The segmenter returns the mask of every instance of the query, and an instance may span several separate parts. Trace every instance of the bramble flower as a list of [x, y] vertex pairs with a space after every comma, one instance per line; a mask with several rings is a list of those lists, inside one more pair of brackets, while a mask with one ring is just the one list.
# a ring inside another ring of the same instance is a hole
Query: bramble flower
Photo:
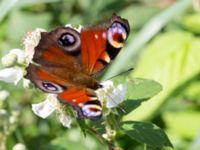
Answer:
[[0, 93], [0, 102], [5, 100], [9, 95], [9, 92], [5, 90], [1, 90]]
[[10, 67], [12, 68], [7, 68], [0, 70], [0, 80], [6, 82], [10, 83], [14, 83], [16, 85], [21, 78], [22, 80], [23, 74], [23, 70], [19, 67]]
[[114, 85], [112, 81], [110, 80], [103, 82], [100, 84], [104, 87], [97, 90], [96, 91], [98, 98], [102, 100], [104, 102], [106, 102], [106, 107], [108, 108], [112, 108], [116, 107], [121, 103], [122, 103], [126, 95], [126, 88], [127, 88], [125, 84], [119, 84], [116, 88]]
[[25, 51], [23, 51], [19, 49], [11, 49], [13, 50], [9, 50], [11, 51], [1, 59], [2, 63], [4, 67], [10, 67], [14, 65], [16, 65], [16, 63], [20, 64], [24, 64], [26, 56], [24, 52]]
[[28, 61], [29, 63], [32, 59], [34, 54], [34, 49], [38, 44], [41, 38], [41, 32], [45, 32], [46, 31], [45, 29], [37, 28], [35, 30], [27, 33], [23, 41], [24, 48], [26, 56], [28, 57]]
[[26, 146], [25, 145], [21, 143], [18, 143], [14, 145], [12, 150], [26, 150]]
[[77, 26], [79, 27], [74, 27], [70, 24], [66, 24], [65, 27], [69, 27], [74, 29], [80, 33], [82, 28], [82, 25]]
[[36, 104], [32, 104], [32, 109], [35, 114], [40, 117], [44, 119], [51, 115], [55, 110], [58, 113], [59, 119], [61, 123], [64, 127], [70, 128], [71, 127], [71, 123], [72, 121], [70, 116], [66, 115], [66, 114], [63, 108], [61, 103], [59, 103], [59, 101], [57, 99], [55, 94], [48, 94], [47, 98], [43, 102]]
[[[31, 32], [28, 32], [23, 41], [25, 51], [18, 49], [14, 49], [10, 50], [10, 52], [1, 59], [2, 64], [5, 68], [1, 70], [0, 71], [0, 80], [2, 81], [16, 84], [23, 78], [24, 72], [25, 69], [32, 60], [33, 55], [34, 53], [34, 49], [37, 45], [41, 37], [41, 32], [45, 31], [44, 29], [40, 29], [38, 28]], [[27, 86], [27, 83], [29, 82], [24, 81], [24, 85]]]

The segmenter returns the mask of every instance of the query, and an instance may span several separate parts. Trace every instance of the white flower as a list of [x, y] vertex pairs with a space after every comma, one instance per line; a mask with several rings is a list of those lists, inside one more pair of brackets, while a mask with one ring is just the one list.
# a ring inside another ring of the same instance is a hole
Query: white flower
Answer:
[[59, 112], [59, 119], [61, 123], [64, 127], [70, 128], [71, 126], [72, 120], [70, 116], [63, 114], [65, 113]]
[[10, 68], [7, 68], [0, 70], [0, 80], [5, 82], [17, 84], [19, 80], [23, 77], [23, 70], [19, 67], [14, 67]]
[[31, 82], [29, 79], [24, 78], [23, 81], [23, 87], [25, 88], [29, 88], [29, 86]]
[[62, 103], [61, 105], [57, 99], [55, 94], [48, 94], [48, 95], [45, 101], [42, 102], [37, 104], [32, 104], [32, 109], [35, 114], [40, 117], [44, 119], [45, 118], [46, 118], [51, 115], [54, 111], [58, 112], [60, 122], [61, 122], [64, 127], [68, 127], [68, 129], [71, 125], [71, 123], [72, 121], [70, 116], [67, 116], [62, 108]]
[[18, 144], [15, 144], [12, 150], [26, 150], [26, 146], [25, 145], [21, 143], [16, 143]]
[[8, 67], [13, 66], [11, 65], [15, 65], [16, 62], [20, 64], [24, 64], [26, 57], [25, 52], [19, 49], [11, 49], [9, 53], [2, 57], [1, 61], [2, 61], [3, 66]]
[[9, 95], [9, 92], [5, 90], [1, 90], [3, 91], [0, 91], [0, 101], [4, 101]]
[[122, 102], [123, 102], [124, 99], [126, 95], [126, 85], [122, 84], [120, 84], [116, 87], [114, 87], [114, 85], [112, 81], [108, 80], [109, 81], [106, 81], [100, 84], [104, 87], [97, 90], [96, 91], [98, 98], [104, 101], [106, 101], [106, 104], [107, 108], [111, 108], [116, 107]]
[[23, 41], [25, 51], [27, 58], [28, 56], [29, 61], [32, 60], [33, 56], [35, 51], [34, 50], [35, 48], [38, 44], [41, 38], [41, 33], [46, 31], [46, 30], [39, 28], [34, 29], [36, 30], [27, 33]]
[[35, 114], [40, 117], [44, 119], [46, 118], [53, 113], [56, 109], [58, 104], [57, 103], [57, 99], [53, 96], [55, 95], [49, 94], [51, 95], [48, 95], [46, 100], [40, 103], [36, 104], [32, 104], [32, 109]]
[[65, 27], [73, 28], [74, 29], [80, 33], [82, 28], [82, 25], [79, 25], [77, 28], [72, 26], [71, 24], [66, 24]]

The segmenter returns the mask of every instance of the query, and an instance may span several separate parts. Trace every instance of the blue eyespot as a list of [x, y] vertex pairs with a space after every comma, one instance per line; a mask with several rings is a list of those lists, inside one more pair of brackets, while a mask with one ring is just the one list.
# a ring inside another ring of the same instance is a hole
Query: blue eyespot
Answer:
[[38, 80], [36, 83], [39, 88], [44, 91], [50, 93], [59, 93], [63, 92], [63, 88], [59, 85], [58, 84], [47, 81], [42, 81]]
[[127, 32], [125, 28], [122, 24], [118, 22], [114, 22], [108, 30], [108, 40], [109, 44], [115, 48], [122, 48], [125, 40], [127, 39]]

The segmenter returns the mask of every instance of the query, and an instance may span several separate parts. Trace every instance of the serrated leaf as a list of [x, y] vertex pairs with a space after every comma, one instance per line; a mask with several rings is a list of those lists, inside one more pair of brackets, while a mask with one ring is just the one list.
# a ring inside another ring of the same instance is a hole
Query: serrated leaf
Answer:
[[117, 77], [115, 77], [112, 81], [116, 84], [114, 85], [121, 84], [125, 84], [127, 86], [127, 90], [126, 99], [138, 100], [142, 100], [150, 98], [157, 94], [162, 90], [162, 86], [157, 82], [152, 80], [137, 78], [128, 78], [124, 75], [121, 76]]
[[152, 80], [136, 78], [135, 79], [127, 78], [127, 75], [120, 75], [120, 76], [113, 78], [112, 81], [113, 81], [115, 85], [121, 84], [125, 84], [127, 87], [126, 95], [125, 100], [122, 104], [122, 106], [125, 111], [126, 112], [123, 112], [119, 111], [121, 115], [126, 115], [141, 105], [141, 103], [157, 94], [162, 90], [162, 86], [159, 83]]
[[146, 144], [153, 147], [161, 147], [166, 146], [173, 147], [170, 141], [167, 136], [164, 132], [164, 131], [159, 128], [153, 124], [149, 123], [140, 122], [132, 121], [122, 122], [122, 129], [124, 132], [126, 134], [133, 139], [141, 143]]
[[152, 97], [159, 93], [162, 89], [162, 86], [157, 82], [152, 80], [136, 78], [137, 79], [128, 79], [127, 84], [127, 94], [126, 98], [129, 99], [137, 99], [135, 100], [141, 99], [139, 100], [143, 99], [147, 99]]
[[122, 104], [122, 109], [123, 107], [124, 111], [121, 111], [119, 107], [119, 111], [118, 111], [120, 115], [126, 115], [137, 108], [138, 107], [142, 104], [142, 102], [146, 101], [144, 100], [125, 100]]

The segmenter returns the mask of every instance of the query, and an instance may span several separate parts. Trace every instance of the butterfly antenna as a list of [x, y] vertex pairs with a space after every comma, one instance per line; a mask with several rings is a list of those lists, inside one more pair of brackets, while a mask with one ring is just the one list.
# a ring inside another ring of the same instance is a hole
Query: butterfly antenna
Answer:
[[118, 74], [111, 77], [105, 80], [109, 80], [121, 75], [125, 74], [135, 69], [133, 68], [131, 68]]
[[[129, 72], [135, 69], [133, 68], [131, 68], [118, 74], [114, 76], [107, 79], [105, 80], [109, 80], [118, 76]], [[118, 105], [116, 101], [109, 95], [107, 93], [107, 96], [111, 99], [114, 104], [116, 104], [116, 107]], [[126, 113], [126, 111], [120, 106], [117, 107], [124, 113]]]

